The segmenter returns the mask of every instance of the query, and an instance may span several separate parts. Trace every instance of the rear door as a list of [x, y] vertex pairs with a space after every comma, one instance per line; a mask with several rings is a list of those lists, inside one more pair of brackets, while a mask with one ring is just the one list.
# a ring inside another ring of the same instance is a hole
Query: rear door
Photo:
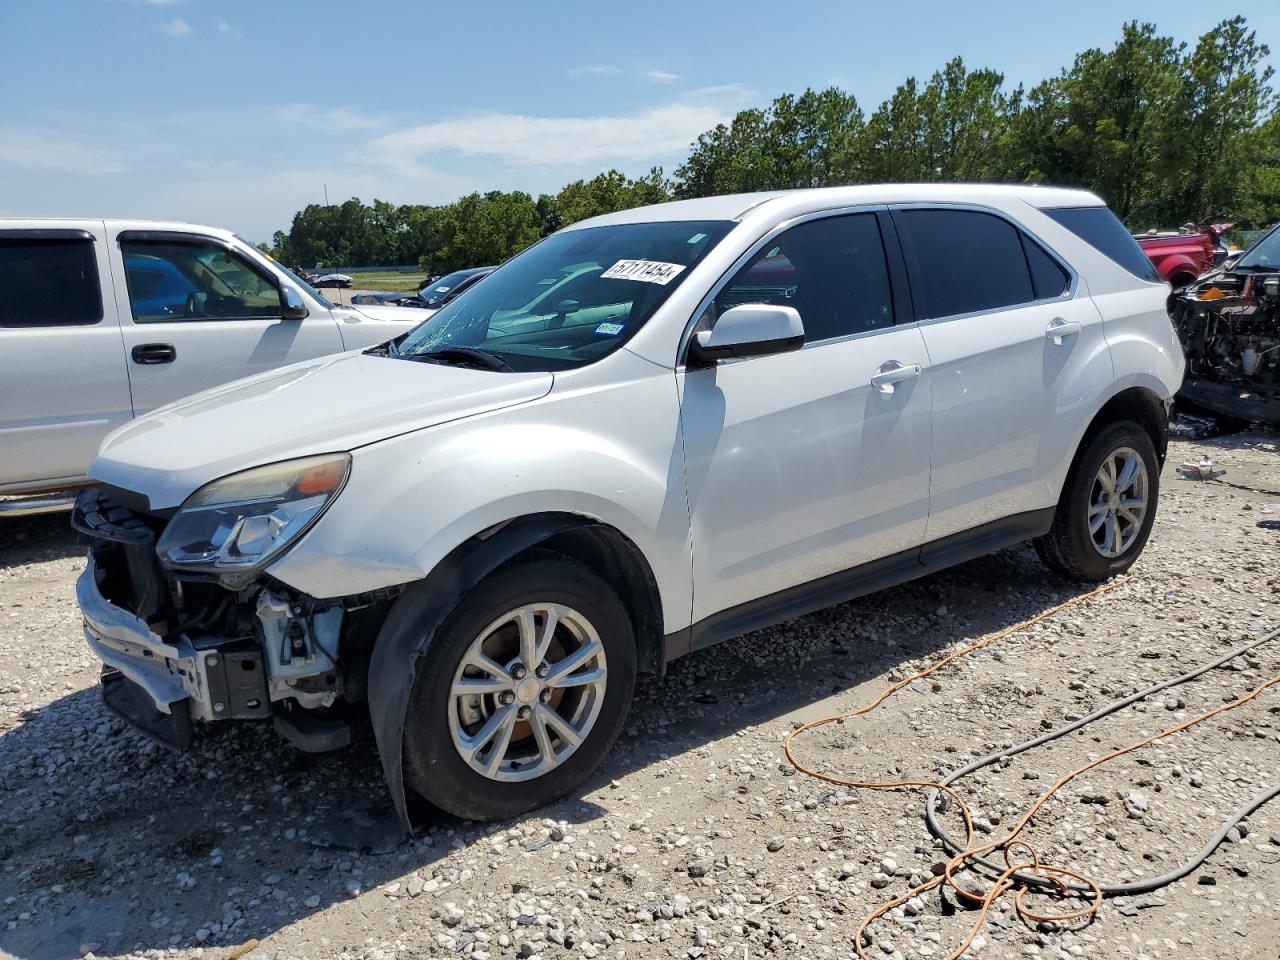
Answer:
[[[932, 462], [927, 542], [998, 520], [1054, 507], [1060, 494], [1055, 481], [1099, 394], [1111, 381], [1111, 363], [1099, 313], [1067, 264], [1019, 225], [996, 211], [958, 207], [913, 207], [896, 208], [894, 216], [912, 279], [912, 290], [932, 368]], [[1039, 518], [1025, 515], [1024, 520], [1033, 527]]]
[[284, 319], [278, 278], [222, 239], [194, 233], [125, 229], [113, 236], [111, 255], [120, 281], [116, 290], [134, 407], [138, 414], [218, 384], [302, 360], [343, 350], [343, 340], [329, 311], [317, 311], [302, 320]]
[[104, 435], [133, 416], [115, 301], [110, 292], [111, 276], [103, 221], [58, 222], [56, 226], [0, 229], [0, 488], [82, 478]]

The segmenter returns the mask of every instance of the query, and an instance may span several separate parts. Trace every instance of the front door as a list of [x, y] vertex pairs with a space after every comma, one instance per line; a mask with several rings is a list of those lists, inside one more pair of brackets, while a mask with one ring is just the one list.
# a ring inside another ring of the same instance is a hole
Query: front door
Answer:
[[808, 220], [771, 239], [717, 294], [703, 325], [727, 308], [744, 303], [774, 303], [796, 307], [805, 326], [806, 346], [797, 352], [731, 361], [679, 373], [695, 583], [693, 622], [737, 605], [921, 545], [927, 517], [929, 472], [930, 372], [921, 333], [895, 302], [879, 219], [876, 213], [853, 213]]
[[300, 320], [283, 319], [281, 294], [276, 279], [219, 239], [191, 234], [128, 230], [120, 232], [113, 250], [118, 272], [125, 280], [116, 287], [134, 407], [138, 415], [188, 395], [228, 381], [343, 349], [342, 339], [331, 315], [326, 310]]

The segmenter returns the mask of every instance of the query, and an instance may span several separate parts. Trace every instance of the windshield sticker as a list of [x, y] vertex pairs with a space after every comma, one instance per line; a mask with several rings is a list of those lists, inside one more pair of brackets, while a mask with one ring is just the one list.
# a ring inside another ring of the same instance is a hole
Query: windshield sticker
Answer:
[[624, 324], [617, 322], [603, 322], [596, 327], [594, 333], [603, 335], [616, 336], [623, 330]]
[[704, 233], [697, 233], [688, 239], [687, 244], [698, 244], [708, 236]]
[[665, 285], [685, 269], [684, 265], [657, 261], [639, 260], [619, 260], [601, 274], [602, 278], [627, 279]]

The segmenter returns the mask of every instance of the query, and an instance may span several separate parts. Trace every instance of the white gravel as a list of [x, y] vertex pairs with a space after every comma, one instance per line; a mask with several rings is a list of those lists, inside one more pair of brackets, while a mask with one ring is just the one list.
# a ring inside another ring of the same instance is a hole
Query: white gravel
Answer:
[[[1081, 590], [1046, 573], [1024, 547], [686, 657], [662, 680], [644, 681], [623, 738], [589, 790], [520, 821], [478, 826], [437, 816], [418, 839], [383, 856], [315, 845], [343, 816], [378, 810], [385, 802], [371, 742], [323, 758], [298, 755], [261, 725], [228, 726], [203, 734], [185, 756], [171, 756], [123, 727], [97, 700], [95, 662], [80, 638], [72, 584], [84, 561], [62, 517], [7, 522], [0, 530], [0, 958], [222, 957], [255, 938], [249, 958], [590, 957], [849, 957], [856, 924], [872, 907], [923, 879], [944, 856], [925, 828], [916, 792], [855, 792], [798, 775], [784, 761], [780, 740], [796, 722], [857, 706], [934, 655], [1019, 621]], [[821, 768], [867, 778], [932, 777], [1198, 663], [1280, 622], [1280, 530], [1257, 527], [1258, 520], [1280, 519], [1280, 456], [1274, 434], [1245, 434], [1172, 446], [1155, 534], [1130, 583], [983, 650], [900, 693], [872, 715], [817, 731], [800, 747]], [[1028, 832], [1043, 858], [1105, 880], [1130, 880], [1171, 869], [1233, 808], [1274, 778], [1280, 756], [1280, 692], [1268, 692], [1249, 706], [1091, 772], [1049, 803]], [[1146, 896], [1107, 902], [1094, 923], [1065, 930], [1030, 930], [1003, 903], [970, 953], [981, 958], [1274, 958], [1280, 937], [1280, 803], [1255, 813], [1191, 878]], [[1006, 826], [1060, 773], [1100, 753], [1221, 703], [1280, 670], [1280, 640], [1246, 659], [961, 783], [984, 832]], [[932, 890], [874, 926], [874, 955], [942, 958], [964, 935], [972, 916]], [[1176, 479], [1172, 467], [1207, 454], [1228, 471], [1225, 479], [1269, 493]]]

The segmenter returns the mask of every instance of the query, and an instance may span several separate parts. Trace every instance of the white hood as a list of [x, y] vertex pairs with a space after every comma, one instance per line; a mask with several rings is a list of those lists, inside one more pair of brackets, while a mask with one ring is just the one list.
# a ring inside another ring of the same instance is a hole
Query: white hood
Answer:
[[[374, 320], [416, 325], [434, 315], [439, 310], [389, 305], [367, 304], [352, 304], [351, 310], [360, 314], [369, 319]], [[340, 310], [334, 313], [337, 318], [342, 319], [344, 311]]]
[[94, 479], [146, 495], [155, 510], [177, 507], [194, 491], [210, 481], [253, 466], [313, 454], [345, 451], [401, 434], [540, 398], [551, 389], [554, 377], [548, 373], [502, 373], [354, 353], [309, 361], [224, 385], [168, 405], [127, 424], [106, 438], [89, 472]]

